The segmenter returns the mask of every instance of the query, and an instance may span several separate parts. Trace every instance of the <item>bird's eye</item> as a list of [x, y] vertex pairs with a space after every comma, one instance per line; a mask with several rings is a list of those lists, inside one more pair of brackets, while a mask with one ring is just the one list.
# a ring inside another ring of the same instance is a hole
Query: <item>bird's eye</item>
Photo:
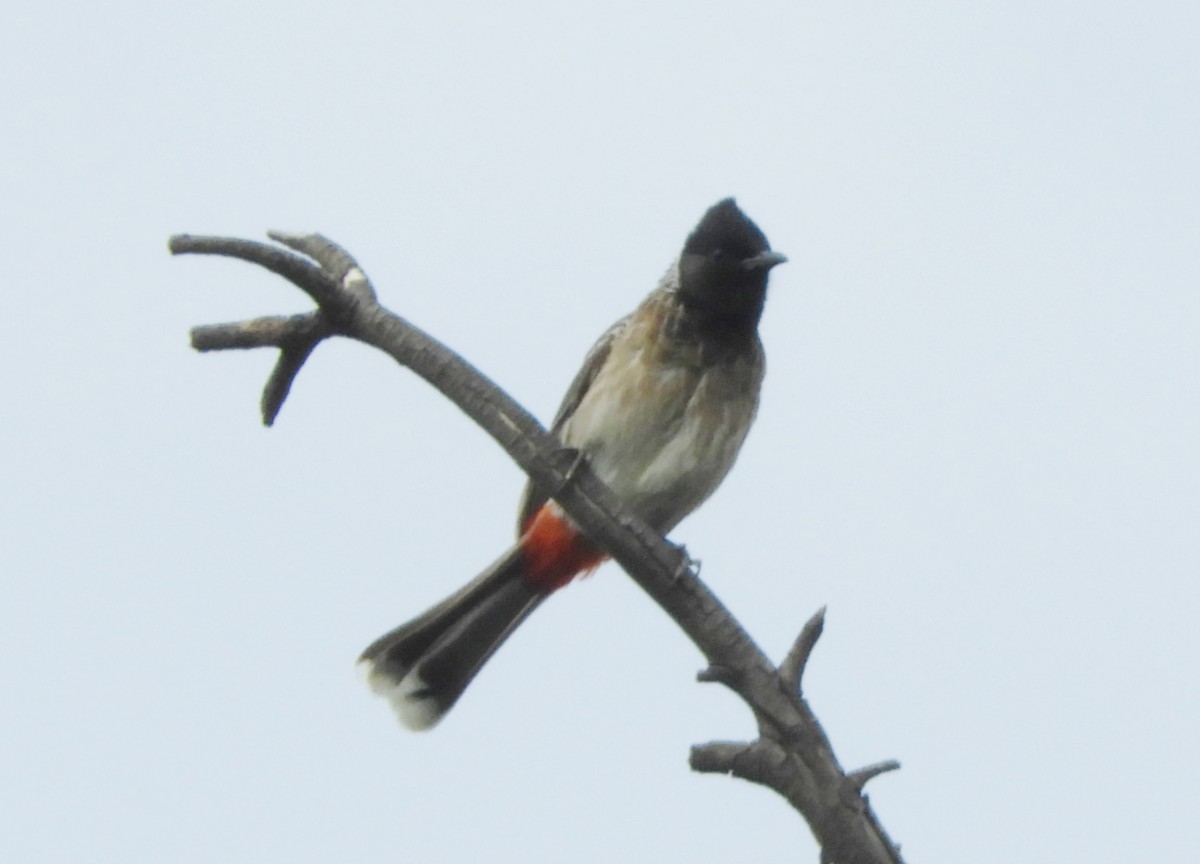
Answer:
[[724, 260], [729, 256], [724, 248], [716, 248], [711, 251], [710, 256], [711, 260], [719, 262]]

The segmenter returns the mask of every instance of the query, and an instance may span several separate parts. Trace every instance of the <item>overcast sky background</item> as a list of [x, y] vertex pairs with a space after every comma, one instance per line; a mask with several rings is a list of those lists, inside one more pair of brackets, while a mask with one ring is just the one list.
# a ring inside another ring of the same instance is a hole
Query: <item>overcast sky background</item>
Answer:
[[652, 288], [705, 208], [731, 193], [792, 262], [775, 271], [762, 330], [770, 365], [758, 423], [725, 487], [673, 534], [704, 562], [703, 577], [777, 659], [812, 611], [830, 608], [806, 689], [846, 768], [897, 757], [904, 767], [868, 787], [875, 810], [910, 862], [1192, 861], [1200, 842], [1195, 772], [1200, 762], [1200, 167], [1200, 8], [1194, 2], [608, 3], [25, 3], [0, 12], [0, 203], [6, 254], [0, 381], [5, 403], [0, 456], [0, 861], [107, 862], [816, 861], [816, 848], [802, 820], [767, 790], [687, 770], [690, 744], [752, 735], [750, 714], [720, 687], [693, 683], [702, 657], [614, 565], [550, 601], [495, 658], [444, 724], [428, 735], [405, 733], [356, 676], [352, 661], [367, 643], [468, 580], [508, 544], [522, 478], [499, 449], [421, 381], [365, 347], [341, 341], [319, 348], [271, 431], [257, 422], [257, 396], [274, 358], [268, 352], [199, 356], [186, 345], [189, 326], [307, 309], [306, 297], [277, 278], [235, 261], [168, 257], [168, 234], [322, 230], [356, 253], [388, 306], [455, 347], [546, 420], [595, 336]]

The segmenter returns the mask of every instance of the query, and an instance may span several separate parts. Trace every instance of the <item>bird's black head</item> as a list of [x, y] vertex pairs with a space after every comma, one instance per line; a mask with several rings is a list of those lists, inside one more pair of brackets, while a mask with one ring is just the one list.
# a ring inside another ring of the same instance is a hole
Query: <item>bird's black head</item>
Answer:
[[772, 267], [787, 260], [785, 256], [772, 251], [764, 234], [738, 207], [733, 198], [727, 198], [711, 207], [687, 239], [679, 263], [679, 297], [685, 305], [704, 316], [735, 326], [756, 327], [764, 305], [768, 274]]

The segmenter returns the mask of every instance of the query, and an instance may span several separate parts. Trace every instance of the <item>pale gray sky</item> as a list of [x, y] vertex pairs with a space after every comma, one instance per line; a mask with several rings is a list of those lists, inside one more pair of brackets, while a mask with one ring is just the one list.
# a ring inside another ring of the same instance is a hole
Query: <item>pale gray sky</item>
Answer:
[[770, 365], [759, 421], [727, 485], [673, 535], [704, 561], [704, 577], [776, 658], [815, 608], [829, 605], [828, 627], [810, 669], [808, 694], [847, 768], [893, 757], [905, 765], [868, 788], [880, 818], [912, 862], [1190, 861], [1198, 845], [1200, 535], [1200, 68], [1196, 3], [505, 3], [29, 3], [0, 12], [2, 230], [8, 247], [0, 384], [6, 396], [0, 550], [0, 860], [16, 862], [336, 862], [816, 860], [808, 830], [780, 800], [751, 785], [687, 771], [691, 743], [753, 734], [748, 712], [720, 688], [692, 683], [702, 658], [613, 565], [547, 604], [497, 656], [445, 723], [427, 736], [405, 733], [353, 673], [362, 646], [469, 578], [508, 543], [522, 477], [495, 446], [421, 382], [362, 345], [322, 346], [270, 432], [257, 425], [257, 394], [273, 358], [264, 353], [200, 357], [186, 347], [190, 325], [306, 309], [306, 299], [276, 278], [235, 262], [167, 257], [168, 234], [322, 230], [357, 253], [387, 305], [457, 348], [547, 420], [592, 339], [651, 289], [706, 206], [732, 193], [792, 262], [776, 271], [763, 327]]

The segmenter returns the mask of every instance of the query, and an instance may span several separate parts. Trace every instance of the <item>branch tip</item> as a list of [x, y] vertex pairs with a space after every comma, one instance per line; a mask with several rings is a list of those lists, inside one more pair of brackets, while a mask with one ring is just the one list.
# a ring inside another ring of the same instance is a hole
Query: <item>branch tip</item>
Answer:
[[296, 232], [288, 232], [276, 230], [268, 230], [267, 235], [270, 239], [275, 241], [290, 248], [299, 249], [298, 245], [306, 235]]
[[811, 654], [823, 631], [827, 606], [822, 606], [805, 624], [779, 668], [779, 675], [785, 687], [785, 691], [790, 694], [799, 695], [802, 691], [802, 679]]
[[354, 258], [343, 248], [328, 238], [318, 233], [304, 234], [275, 231], [268, 231], [268, 237], [306, 256], [316, 262], [324, 273], [340, 284], [344, 282], [347, 276], [355, 271], [362, 272]]
[[696, 674], [696, 680], [700, 683], [718, 683], [726, 685], [732, 689], [738, 676], [736, 670], [724, 665], [717, 664], [713, 664], [701, 670]]
[[296, 348], [285, 348], [281, 349], [278, 359], [264, 387], [260, 403], [263, 424], [268, 427], [272, 426], [291, 388], [292, 383], [311, 350], [311, 346], [301, 346]]
[[700, 773], [721, 773], [728, 774], [733, 772], [735, 761], [750, 749], [752, 745], [734, 742], [713, 742], [706, 744], [693, 746], [689, 753], [689, 768]]
[[887, 760], [854, 771], [846, 775], [845, 780], [856, 792], [861, 792], [867, 782], [881, 774], [897, 770], [901, 767], [899, 762], [895, 760]]

